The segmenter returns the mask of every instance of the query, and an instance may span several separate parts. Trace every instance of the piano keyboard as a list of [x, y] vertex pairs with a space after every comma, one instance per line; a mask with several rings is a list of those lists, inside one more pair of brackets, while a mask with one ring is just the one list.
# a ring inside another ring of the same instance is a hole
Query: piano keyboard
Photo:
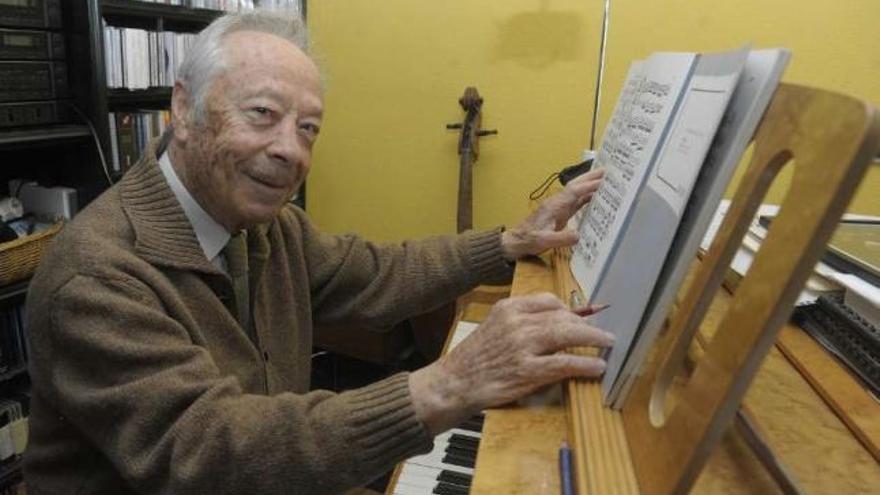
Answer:
[[[435, 437], [432, 452], [407, 459], [403, 464], [393, 489], [386, 490], [386, 494], [403, 495], [425, 495], [429, 494], [450, 495], [468, 495], [471, 484], [483, 422], [483, 416], [478, 414], [456, 427]], [[448, 344], [447, 352], [463, 340], [478, 327], [477, 323], [459, 321]]]

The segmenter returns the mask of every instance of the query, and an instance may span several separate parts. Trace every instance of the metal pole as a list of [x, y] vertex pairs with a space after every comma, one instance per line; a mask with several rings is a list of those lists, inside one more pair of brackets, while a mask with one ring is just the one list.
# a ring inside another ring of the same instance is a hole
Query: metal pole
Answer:
[[600, 106], [601, 90], [605, 66], [608, 24], [609, 26], [610, 0], [605, 0], [599, 55], [599, 69], [597, 75], [593, 110], [592, 123], [590, 137], [590, 149], [595, 151], [595, 139], [596, 129]]

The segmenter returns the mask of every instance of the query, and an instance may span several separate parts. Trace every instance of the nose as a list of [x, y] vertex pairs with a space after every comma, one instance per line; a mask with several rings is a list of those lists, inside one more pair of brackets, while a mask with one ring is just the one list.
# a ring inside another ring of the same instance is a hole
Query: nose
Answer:
[[310, 149], [307, 142], [297, 131], [297, 124], [295, 116], [286, 116], [278, 125], [269, 145], [267, 151], [272, 160], [283, 166], [295, 169], [300, 168], [307, 169], [310, 157]]

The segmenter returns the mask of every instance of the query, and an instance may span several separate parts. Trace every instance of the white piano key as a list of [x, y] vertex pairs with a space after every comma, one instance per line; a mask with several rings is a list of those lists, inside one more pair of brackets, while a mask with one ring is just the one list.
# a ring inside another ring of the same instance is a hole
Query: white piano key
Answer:
[[[400, 473], [393, 491], [394, 495], [429, 495], [437, 485], [440, 473], [444, 470], [474, 476], [474, 469], [443, 462], [450, 439], [453, 434], [457, 434], [478, 439], [482, 437], [480, 433], [459, 428], [454, 428], [435, 437], [433, 449], [429, 453], [413, 457], [405, 461]], [[459, 321], [450, 340], [449, 349], [452, 349], [478, 328], [478, 323], [463, 321]]]
[[401, 471], [400, 477], [429, 478], [433, 480], [436, 480], [443, 468], [435, 467], [431, 467], [416, 465], [417, 464], [406, 463]]
[[479, 324], [477, 323], [465, 321], [459, 321], [455, 328], [450, 342], [449, 349], [450, 351], [474, 331], [478, 328]]
[[448, 470], [470, 475], [475, 474], [473, 469], [443, 462], [443, 458], [445, 457], [445, 452], [441, 451], [437, 452], [432, 452], [428, 454], [411, 458], [405, 462], [426, 467], [446, 469]]
[[398, 484], [422, 488], [426, 493], [430, 493], [439, 481], [433, 478], [414, 476], [410, 475], [405, 477], [402, 473], [398, 480]]
[[427, 490], [423, 487], [411, 485], [400, 481], [399, 480], [395, 487], [394, 491], [395, 495], [425, 495], [430, 494], [433, 489]]
[[453, 434], [453, 433], [471, 437], [478, 439], [481, 438], [481, 433], [469, 430], [457, 428], [453, 428], [446, 433]]

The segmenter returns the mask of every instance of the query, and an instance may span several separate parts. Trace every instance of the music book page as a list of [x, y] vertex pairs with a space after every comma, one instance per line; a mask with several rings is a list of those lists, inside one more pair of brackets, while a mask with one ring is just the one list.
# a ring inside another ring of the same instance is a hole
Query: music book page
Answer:
[[634, 201], [658, 152], [660, 144], [665, 136], [670, 118], [677, 105], [696, 58], [695, 54], [660, 53], [631, 65], [625, 84], [605, 133], [596, 161], [596, 166], [606, 170], [603, 183], [583, 212], [579, 223], [580, 241], [573, 249], [571, 269], [586, 297], [593, 302], [592, 294], [604, 275], [608, 259], [619, 241], [617, 233], [622, 230]]
[[571, 271], [591, 303], [610, 303], [611, 307], [591, 318], [593, 324], [612, 332], [617, 338], [614, 348], [606, 355], [607, 365], [603, 381], [603, 392], [606, 402], [611, 403], [619, 392], [618, 377], [639, 335], [640, 325], [696, 181], [749, 54], [747, 48], [719, 54], [657, 54], [642, 62], [633, 64], [596, 160], [606, 171], [605, 180], [584, 212], [579, 225], [580, 241], [572, 253]]
[[644, 360], [665, 322], [679, 288], [695, 256], [705, 232], [711, 228], [711, 221], [729, 182], [769, 103], [790, 58], [790, 51], [783, 49], [763, 49], [750, 52], [712, 144], [699, 172], [681, 216], [681, 221], [656, 281], [647, 306], [642, 315], [635, 340], [632, 344], [617, 378], [606, 397], [615, 409], [621, 408]]

